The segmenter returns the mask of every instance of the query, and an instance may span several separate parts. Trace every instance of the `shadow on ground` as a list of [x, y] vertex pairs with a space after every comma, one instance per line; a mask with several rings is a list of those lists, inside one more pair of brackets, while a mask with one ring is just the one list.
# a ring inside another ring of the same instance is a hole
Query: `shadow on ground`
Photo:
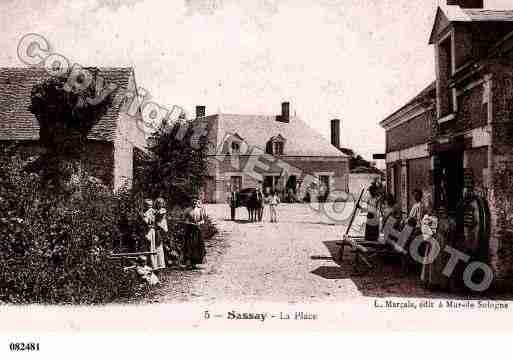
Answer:
[[257, 222], [253, 222], [247, 219], [238, 219], [234, 220], [228, 219], [224, 219], [225, 222], [233, 222], [239, 224], [255, 223]]
[[420, 280], [420, 275], [416, 273], [415, 269], [411, 268], [408, 273], [402, 272], [398, 258], [384, 258], [376, 257], [372, 259], [373, 269], [365, 270], [363, 263], [360, 267], [362, 271], [359, 270], [355, 271], [354, 264], [354, 253], [346, 247], [343, 259], [339, 260], [339, 241], [324, 241], [323, 243], [330, 252], [330, 256], [318, 256], [314, 255], [310, 257], [313, 260], [330, 260], [334, 263], [331, 265], [321, 265], [310, 273], [314, 274], [328, 280], [349, 279], [355, 284], [362, 295], [372, 297], [390, 297], [448, 299], [493, 299], [503, 296], [492, 293], [478, 294], [451, 293], [440, 291], [434, 291], [424, 288]]

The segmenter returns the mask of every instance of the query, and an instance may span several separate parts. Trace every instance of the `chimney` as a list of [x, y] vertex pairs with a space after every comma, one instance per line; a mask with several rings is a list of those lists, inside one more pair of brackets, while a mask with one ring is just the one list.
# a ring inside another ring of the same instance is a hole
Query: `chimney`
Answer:
[[289, 123], [290, 119], [290, 103], [288, 102], [282, 102], [281, 107], [282, 105], [281, 111], [281, 115], [276, 116], [276, 120], [280, 122]]
[[331, 144], [337, 148], [337, 149], [340, 148], [340, 120], [338, 119], [332, 119], [331, 122]]
[[290, 103], [288, 102], [282, 102], [281, 107], [282, 105], [281, 117], [282, 121], [288, 123], [290, 119]]
[[205, 106], [196, 106], [196, 118], [204, 117], [205, 116], [206, 108]]
[[462, 8], [473, 8], [480, 9], [484, 8], [484, 0], [447, 0], [447, 5], [457, 5], [461, 7]]

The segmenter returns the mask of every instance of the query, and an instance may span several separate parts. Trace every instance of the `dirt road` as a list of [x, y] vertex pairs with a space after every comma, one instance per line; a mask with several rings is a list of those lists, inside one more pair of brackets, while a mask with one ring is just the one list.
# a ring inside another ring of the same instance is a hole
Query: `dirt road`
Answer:
[[279, 223], [270, 223], [265, 212], [263, 223], [246, 223], [247, 213], [245, 209], [239, 209], [237, 216], [243, 220], [233, 222], [228, 219], [230, 209], [225, 205], [209, 205], [206, 212], [215, 219], [221, 234], [207, 244], [207, 262], [201, 266], [201, 270], [190, 272], [176, 271], [168, 271], [163, 279], [163, 285], [155, 291], [146, 301], [170, 302], [183, 301], [265, 301], [296, 302], [338, 301], [349, 300], [365, 295], [374, 297], [391, 296], [432, 296], [421, 288], [414, 275], [405, 276], [398, 273], [399, 266], [393, 264], [384, 266], [376, 272], [361, 276], [355, 276], [351, 263], [351, 254], [346, 255], [344, 263], [335, 263], [334, 258], [338, 247], [335, 243], [345, 229], [344, 225], [335, 224], [325, 215], [302, 204], [282, 204], [279, 208]]

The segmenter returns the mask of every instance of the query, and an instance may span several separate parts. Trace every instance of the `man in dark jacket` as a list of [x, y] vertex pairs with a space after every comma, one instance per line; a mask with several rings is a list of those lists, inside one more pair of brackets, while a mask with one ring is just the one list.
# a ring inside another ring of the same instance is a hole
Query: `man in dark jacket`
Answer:
[[231, 220], [234, 221], [236, 217], [236, 209], [238, 206], [238, 201], [239, 203], [238, 196], [238, 192], [233, 189], [232, 189], [230, 193], [230, 199], [229, 199], [231, 214]]

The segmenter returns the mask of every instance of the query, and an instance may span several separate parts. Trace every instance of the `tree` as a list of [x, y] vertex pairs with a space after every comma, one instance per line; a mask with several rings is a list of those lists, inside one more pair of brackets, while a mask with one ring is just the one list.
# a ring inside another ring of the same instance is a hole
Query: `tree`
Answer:
[[149, 145], [150, 154], [144, 163], [142, 172], [143, 176], [142, 186], [145, 193], [152, 197], [162, 196], [166, 198], [173, 204], [183, 205], [190, 203], [192, 197], [199, 195], [207, 169], [207, 156], [208, 152], [207, 139], [201, 122], [196, 122], [180, 118], [177, 122], [170, 124], [164, 122], [159, 129], [149, 138]]
[[69, 184], [73, 175], [78, 175], [80, 180], [84, 177], [83, 163], [88, 135], [93, 127], [107, 111], [112, 104], [113, 94], [112, 88], [107, 91], [98, 85], [98, 69], [89, 68], [77, 74], [67, 73], [61, 76], [53, 76], [42, 82], [33, 86], [31, 93], [31, 100], [30, 111], [35, 115], [40, 127], [40, 143], [45, 151], [32, 167], [40, 173], [44, 187], [53, 191], [70, 191]]
[[360, 155], [356, 155], [356, 156], [351, 158], [350, 167], [352, 169], [354, 169], [358, 167], [368, 167], [366, 168], [372, 167], [370, 162], [366, 160]]

